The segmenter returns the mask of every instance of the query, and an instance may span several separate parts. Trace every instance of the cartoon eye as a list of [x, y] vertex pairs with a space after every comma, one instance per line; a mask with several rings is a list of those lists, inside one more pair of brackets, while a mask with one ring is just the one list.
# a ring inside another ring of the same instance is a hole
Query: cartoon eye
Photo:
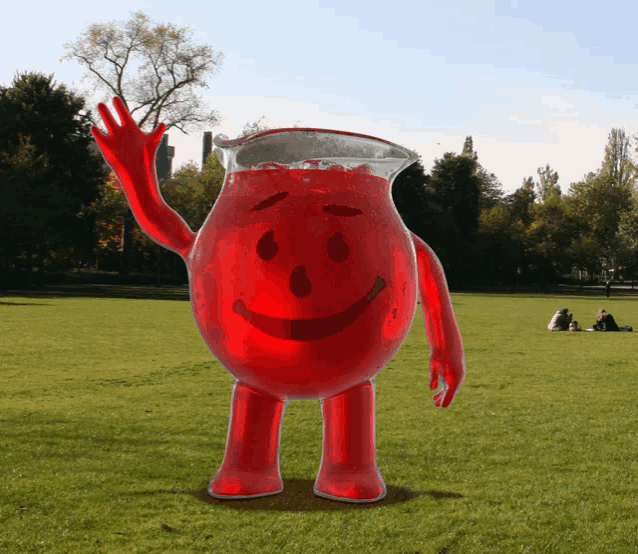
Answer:
[[342, 233], [338, 232], [332, 236], [327, 245], [329, 257], [335, 262], [343, 262], [348, 258], [349, 254], [349, 248], [345, 241]]
[[277, 244], [274, 240], [274, 233], [275, 232], [271, 231], [264, 234], [258, 242], [257, 247], [257, 253], [262, 260], [268, 261], [272, 259], [278, 252], [278, 248]]

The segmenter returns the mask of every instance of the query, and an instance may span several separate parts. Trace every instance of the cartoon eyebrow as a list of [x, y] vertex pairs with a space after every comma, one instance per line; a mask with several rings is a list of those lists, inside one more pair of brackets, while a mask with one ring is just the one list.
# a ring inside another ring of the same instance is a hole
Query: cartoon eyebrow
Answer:
[[[358, 209], [334, 204], [332, 205], [328, 205], [323, 208], [323, 211], [335, 216], [353, 216], [360, 215], [364, 212]], [[266, 199], [253, 208], [255, 211], [259, 210], [263, 210], [272, 206], [278, 202], [282, 201], [290, 193], [286, 192], [280, 192]]]
[[262, 210], [270, 207], [282, 200], [290, 193], [287, 192], [282, 192], [272, 196], [261, 202], [256, 206], [255, 205], [254, 210]]
[[339, 216], [354, 216], [363, 214], [362, 210], [345, 206], [336, 205], [328, 205], [323, 208], [323, 211], [332, 215]]

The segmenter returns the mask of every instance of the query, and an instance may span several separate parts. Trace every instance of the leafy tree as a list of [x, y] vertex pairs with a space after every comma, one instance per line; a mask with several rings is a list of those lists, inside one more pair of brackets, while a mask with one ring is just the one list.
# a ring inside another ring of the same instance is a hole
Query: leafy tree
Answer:
[[111, 171], [108, 178], [104, 180], [100, 189], [100, 196], [84, 210], [95, 218], [98, 237], [96, 253], [96, 267], [110, 268], [110, 262], [116, 254], [122, 252], [122, 235], [123, 219], [127, 211], [128, 206], [123, 188], [115, 173]]
[[481, 210], [485, 208], [491, 208], [495, 206], [502, 200], [503, 196], [502, 185], [495, 174], [488, 172], [478, 161], [478, 156], [473, 147], [473, 140], [471, 136], [467, 136], [464, 142], [463, 150], [461, 155], [467, 157], [475, 162], [475, 174], [479, 180], [479, 207]]
[[616, 275], [620, 265], [635, 265], [637, 255], [634, 239], [634, 232], [629, 227], [635, 220], [635, 189], [638, 173], [635, 160], [631, 153], [631, 139], [622, 128], [612, 128], [609, 134], [602, 166], [599, 172], [597, 182], [603, 188], [608, 209], [612, 211], [603, 218], [598, 218], [598, 234], [607, 262], [607, 266], [616, 270]]
[[474, 161], [466, 156], [458, 156], [452, 153], [445, 153], [443, 159], [436, 159], [429, 182], [429, 187], [433, 192], [439, 205], [446, 211], [450, 211], [463, 238], [468, 239], [474, 235], [478, 228], [479, 204], [479, 180], [475, 173]]
[[438, 233], [433, 231], [432, 225], [436, 225], [437, 216], [443, 213], [442, 209], [436, 202], [435, 196], [429, 187], [430, 176], [426, 174], [423, 166], [420, 160], [405, 169], [397, 175], [393, 183], [391, 192], [394, 205], [406, 227], [419, 236], [425, 241], [432, 246], [432, 242]]
[[518, 267], [523, 254], [523, 246], [521, 240], [523, 234], [522, 223], [515, 218], [510, 207], [504, 201], [490, 208], [484, 208], [481, 212], [479, 219], [479, 239], [477, 243], [477, 249], [483, 261], [483, 273], [491, 286], [495, 282], [512, 281], [518, 278]]
[[432, 199], [432, 195], [426, 188], [429, 178], [419, 160], [397, 175], [392, 185], [392, 194], [393, 202], [402, 220], [409, 229], [420, 236], [418, 230], [423, 221], [423, 213], [427, 208], [429, 203]]
[[463, 149], [461, 155], [469, 158], [478, 163], [478, 156], [473, 147], [473, 140], [472, 136], [467, 136], [465, 139]]
[[[0, 206], [0, 241], [3, 260], [1, 269], [3, 290], [8, 289], [8, 264], [6, 258], [10, 255], [16, 256], [19, 252], [19, 246], [27, 244], [29, 255], [28, 263], [31, 263], [31, 246], [33, 231], [38, 228], [40, 222], [31, 208], [38, 199], [35, 190], [39, 181], [48, 168], [48, 160], [46, 154], [38, 155], [35, 147], [31, 144], [29, 136], [23, 137], [20, 133], [19, 138], [20, 146], [14, 154], [4, 153], [0, 154], [0, 196], [4, 199]], [[31, 271], [28, 271], [28, 286], [31, 286]]]
[[[200, 177], [205, 208], [206, 213], [210, 213], [221, 191], [225, 177], [225, 170], [214, 151], [208, 157], [201, 172]], [[191, 226], [194, 230], [196, 227]]]
[[[208, 213], [205, 204], [201, 179], [201, 173], [198, 166], [193, 160], [184, 164], [169, 178], [160, 184], [160, 190], [163, 197], [166, 201], [187, 223], [195, 232], [201, 227]], [[159, 286], [161, 279], [161, 270], [167, 263], [172, 269], [173, 275], [177, 276], [178, 267], [180, 268], [182, 278], [186, 277], [183, 264], [179, 255], [173, 252], [164, 252], [162, 247], [154, 243], [152, 247], [155, 251], [155, 255], [157, 262], [157, 282]], [[147, 239], [149, 247], [153, 242]]]
[[[150, 18], [142, 12], [136, 12], [128, 22], [113, 22], [106, 24], [93, 24], [75, 43], [64, 45], [68, 52], [60, 61], [74, 59], [89, 70], [85, 77], [93, 80], [96, 89], [105, 91], [104, 100], [111, 100], [113, 96], [119, 96], [141, 129], [149, 132], [163, 122], [168, 130], [175, 127], [187, 135], [186, 129], [191, 127], [216, 126], [221, 119], [215, 110], [206, 112], [201, 99], [195, 95], [195, 89], [199, 87], [208, 88], [206, 80], [208, 75], [214, 75], [222, 64], [222, 53], [215, 54], [210, 46], [192, 46], [190, 37], [193, 31], [170, 24], [158, 24], [151, 26]], [[131, 240], [133, 229], [138, 227], [129, 208], [124, 220], [122, 274], [129, 273], [133, 252]], [[130, 75], [131, 63], [135, 58], [143, 60], [136, 77]], [[101, 122], [92, 119], [93, 124], [102, 129]]]
[[608, 142], [605, 148], [605, 155], [602, 167], [600, 171], [601, 175], [606, 175], [616, 187], [634, 186], [637, 174], [635, 162], [631, 154], [631, 139], [622, 128], [612, 128], [608, 136]]
[[[238, 138], [246, 137], [269, 130], [275, 129], [268, 121], [265, 116], [261, 116], [259, 119], [253, 122], [247, 122], [244, 126], [240, 135]], [[301, 122], [297, 121], [293, 126], [293, 128], [297, 128], [301, 127]]]
[[526, 233], [526, 251], [531, 254], [533, 263], [541, 270], [542, 287], [546, 285], [548, 275], [553, 274], [556, 268], [566, 272], [569, 261], [568, 249], [572, 240], [564, 203], [559, 195], [551, 194], [542, 205], [538, 203], [534, 205], [534, 218]]
[[206, 200], [200, 170], [195, 162], [189, 161], [181, 166], [175, 174], [161, 185], [161, 192], [164, 199], [189, 225], [195, 232], [201, 227], [210, 210], [210, 206]]
[[536, 194], [534, 190], [534, 184], [532, 176], [523, 180], [522, 186], [513, 193], [505, 198], [505, 204], [509, 207], [511, 215], [514, 219], [520, 221], [525, 229], [530, 226], [534, 217], [534, 205], [536, 198]]
[[433, 195], [436, 204], [443, 211], [439, 220], [446, 224], [440, 228], [438, 240], [444, 243], [441, 260], [446, 271], [446, 275], [451, 286], [459, 286], [468, 284], [468, 278], [473, 279], [479, 259], [475, 254], [479, 211], [479, 180], [475, 173], [475, 162], [467, 156], [458, 156], [452, 153], [445, 153], [442, 159], [436, 159], [428, 183], [428, 189]]
[[225, 177], [225, 170], [215, 153], [211, 151], [201, 172], [196, 163], [191, 160], [180, 167], [171, 178], [162, 183], [160, 187], [163, 196], [168, 204], [175, 209], [178, 213], [189, 225], [193, 231], [197, 232], [201, 227], [212, 210], [221, 190]]
[[585, 233], [591, 236], [600, 247], [599, 257], [608, 269], [617, 269], [623, 259], [627, 257], [629, 253], [622, 237], [619, 233], [619, 225], [624, 213], [631, 210], [632, 188], [626, 180], [623, 185], [614, 180], [612, 173], [603, 169], [597, 173], [591, 172], [582, 180], [570, 186], [572, 212], [584, 223]]
[[240, 135], [239, 138], [247, 137], [264, 131], [274, 129], [267, 121], [266, 117], [262, 115], [257, 121], [251, 122], [247, 122], [244, 126]]
[[638, 190], [634, 188], [631, 195], [630, 206], [620, 216], [618, 234], [624, 246], [625, 256], [623, 263], [632, 270], [632, 289], [638, 266]]
[[[95, 241], [94, 222], [90, 217], [82, 217], [83, 208], [97, 198], [104, 173], [100, 159], [90, 149], [91, 139], [89, 114], [81, 113], [84, 108], [84, 100], [67, 90], [64, 85], [56, 86], [53, 82], [53, 75], [47, 76], [36, 73], [26, 73], [15, 77], [11, 87], [0, 87], [0, 152], [5, 152], [4, 165], [15, 166], [7, 171], [16, 175], [25, 175], [25, 163], [36, 162], [37, 156], [46, 155], [46, 167], [42, 166], [27, 179], [13, 182], [21, 191], [4, 197], [5, 205], [14, 213], [28, 212], [24, 228], [28, 229], [28, 236], [23, 245], [27, 260], [27, 279], [31, 287], [32, 256], [38, 252], [41, 278], [47, 251], [63, 247], [83, 248], [87, 252], [91, 250]], [[28, 136], [28, 145], [23, 139]]]
[[[193, 160], [181, 166], [171, 177], [160, 184], [160, 191], [165, 201], [180, 214], [194, 231], [199, 230], [212, 208], [221, 189], [225, 174], [224, 170], [214, 153], [210, 154], [201, 173]], [[113, 171], [102, 186], [100, 199], [92, 204], [87, 210], [96, 217], [99, 235], [98, 248], [104, 267], [109, 267], [109, 262], [115, 254], [122, 251], [122, 218], [128, 208], [127, 201], [120, 182]], [[158, 246], [139, 230], [135, 229], [133, 236], [134, 251], [138, 259], [143, 259], [150, 264], [152, 257], [157, 256]], [[169, 252], [164, 254], [177, 265], [180, 259], [178, 255], [176, 260], [171, 259], [174, 253]]]
[[496, 175], [487, 171], [483, 166], [479, 164], [476, 174], [479, 180], [479, 206], [482, 208], [490, 208], [496, 206], [503, 200], [504, 194], [502, 189], [502, 185]]
[[591, 280], [599, 268], [600, 262], [600, 255], [601, 247], [594, 237], [591, 233], [583, 233], [578, 235], [571, 243], [567, 252], [572, 258], [577, 268], [586, 271]]
[[435, 252], [446, 270], [451, 270], [450, 255], [456, 243], [450, 237], [458, 237], [460, 233], [452, 214], [443, 210], [429, 184], [430, 176], [426, 174], [422, 162], [418, 161], [399, 173], [392, 185], [392, 196], [393, 202], [402, 220], [408, 229], [425, 241]]
[[539, 176], [538, 193], [538, 197], [541, 203], [546, 203], [553, 195], [560, 196], [561, 194], [561, 190], [558, 184], [559, 177], [557, 172], [552, 170], [548, 163], [545, 168], [538, 168], [537, 172]]
[[[196, 163], [192, 161], [183, 164], [170, 179], [161, 184], [161, 192], [167, 203], [176, 210], [195, 232], [199, 230], [212, 210], [222, 187], [226, 172], [213, 151], [208, 157], [201, 172]], [[172, 252], [166, 252], [165, 256], [172, 266], [174, 275], [177, 276], [177, 268], [183, 266], [179, 256]], [[160, 247], [155, 244], [159, 259]]]

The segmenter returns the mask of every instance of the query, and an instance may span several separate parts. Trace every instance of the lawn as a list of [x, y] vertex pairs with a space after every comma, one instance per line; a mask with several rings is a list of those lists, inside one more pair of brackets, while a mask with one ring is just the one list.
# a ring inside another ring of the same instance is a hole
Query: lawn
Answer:
[[420, 306], [408, 338], [392, 360], [377, 376], [376, 440], [378, 465], [388, 489], [387, 499], [371, 505], [349, 504], [317, 498], [312, 491], [321, 453], [321, 421], [318, 401], [290, 401], [282, 428], [280, 461], [285, 490], [280, 495], [253, 500], [221, 501], [206, 497], [206, 486], [221, 463], [226, 438], [232, 378], [210, 354], [199, 336], [187, 302], [96, 298], [1, 298], [0, 312], [0, 551], [10, 553], [150, 552], [283, 553], [577, 553], [638, 552], [638, 453], [635, 445], [638, 432], [638, 333], [550, 333], [546, 326], [555, 310], [568, 306], [583, 328], [591, 327], [600, 306], [612, 313], [619, 324], [638, 326], [638, 299], [500, 295], [452, 294], [452, 299], [466, 349], [467, 379], [452, 405], [445, 410], [434, 408], [428, 384], [428, 352]]

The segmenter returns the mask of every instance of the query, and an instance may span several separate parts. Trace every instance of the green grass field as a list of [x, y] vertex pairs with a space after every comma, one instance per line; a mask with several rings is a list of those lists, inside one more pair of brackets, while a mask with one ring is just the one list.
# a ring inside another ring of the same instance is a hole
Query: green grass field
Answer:
[[0, 303], [0, 551], [10, 553], [148, 552], [289, 553], [604, 553], [638, 552], [638, 364], [635, 357], [638, 333], [551, 333], [545, 328], [555, 310], [568, 306], [583, 328], [590, 327], [600, 306], [613, 314], [619, 324], [638, 326], [638, 299], [499, 295], [452, 294], [453, 302], [466, 350], [467, 378], [449, 409], [434, 409], [428, 383], [428, 352], [420, 306], [408, 338], [392, 360], [377, 376], [376, 440], [378, 465], [388, 488], [388, 498], [376, 504], [354, 505], [317, 498], [312, 491], [321, 453], [321, 420], [318, 401], [293, 401], [288, 404], [282, 430], [280, 461], [285, 490], [277, 497], [223, 502], [206, 497], [206, 487], [221, 463], [226, 438], [232, 378], [210, 354], [199, 336], [187, 302], [149, 300], [4, 297]]

